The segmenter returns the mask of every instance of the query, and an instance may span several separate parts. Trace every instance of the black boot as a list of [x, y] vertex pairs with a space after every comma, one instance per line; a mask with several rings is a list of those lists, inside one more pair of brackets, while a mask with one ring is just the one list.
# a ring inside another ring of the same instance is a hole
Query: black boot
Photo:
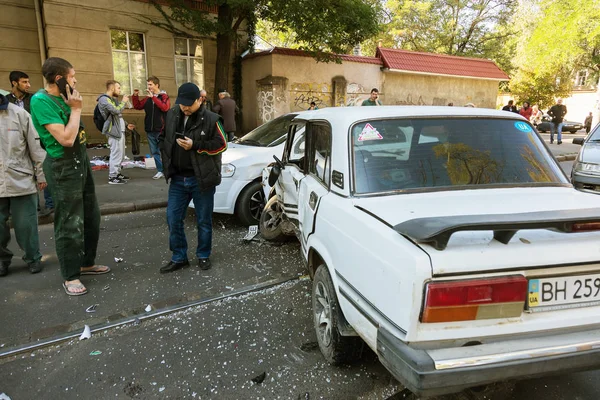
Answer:
[[8, 274], [8, 269], [11, 263], [11, 261], [2, 261], [0, 267], [0, 277], [5, 276]]

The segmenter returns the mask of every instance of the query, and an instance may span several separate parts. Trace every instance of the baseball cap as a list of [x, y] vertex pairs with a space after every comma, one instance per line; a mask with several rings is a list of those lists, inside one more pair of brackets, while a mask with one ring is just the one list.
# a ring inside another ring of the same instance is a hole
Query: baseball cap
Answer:
[[200, 98], [200, 90], [196, 84], [188, 82], [181, 85], [178, 90], [178, 93], [175, 104], [180, 104], [184, 106], [191, 106], [194, 102]]

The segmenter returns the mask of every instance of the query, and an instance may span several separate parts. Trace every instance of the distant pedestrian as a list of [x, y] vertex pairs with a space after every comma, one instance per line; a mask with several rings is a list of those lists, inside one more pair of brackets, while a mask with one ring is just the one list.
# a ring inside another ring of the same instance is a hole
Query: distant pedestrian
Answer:
[[46, 154], [39, 144], [39, 137], [33, 125], [30, 114], [22, 108], [10, 103], [5, 95], [0, 95], [0, 174], [1, 178], [0, 195], [0, 276], [6, 276], [14, 253], [7, 248], [11, 238], [10, 226], [7, 220], [11, 217], [16, 239], [19, 246], [24, 252], [23, 260], [28, 264], [30, 273], [39, 273], [42, 269], [39, 242], [37, 213], [38, 197], [37, 191], [45, 189], [46, 183], [42, 167]]
[[382, 106], [382, 101], [378, 100], [379, 94], [379, 92], [377, 88], [373, 88], [370, 93], [370, 98], [363, 101], [361, 105], [362, 106]]
[[35, 94], [31, 100], [31, 114], [34, 125], [47, 152], [47, 156], [43, 165], [43, 170], [55, 203], [54, 232], [56, 251], [60, 264], [64, 290], [69, 295], [76, 296], [86, 294], [87, 290], [80, 280], [80, 275], [95, 275], [109, 273], [110, 267], [95, 264], [99, 234], [100, 215], [90, 163], [86, 149], [86, 136], [80, 121], [83, 103], [81, 95], [75, 88], [77, 82], [73, 66], [63, 58], [51, 57], [46, 60], [42, 67], [42, 73], [46, 81], [46, 87]]
[[550, 143], [552, 144], [554, 141], [554, 135], [556, 132], [557, 138], [557, 144], [562, 144], [562, 128], [564, 124], [564, 118], [567, 113], [567, 107], [562, 104], [563, 100], [562, 98], [557, 98], [557, 103], [550, 108], [547, 114], [551, 117], [551, 130]]
[[538, 105], [533, 105], [532, 108], [532, 112], [530, 118], [530, 122], [536, 127], [541, 123], [543, 115], [542, 111], [540, 110], [539, 109]]
[[108, 143], [110, 147], [109, 166], [109, 184], [125, 184], [130, 178], [121, 174], [121, 165], [125, 156], [125, 136], [126, 124], [122, 116], [122, 112], [129, 99], [128, 95], [123, 96], [122, 101], [118, 101], [121, 94], [121, 84], [113, 79], [106, 82], [106, 92], [97, 98], [99, 110], [105, 120], [102, 133], [108, 137]]
[[227, 141], [226, 134], [221, 122], [222, 118], [218, 115], [201, 107], [199, 87], [192, 83], [185, 83], [179, 87], [175, 107], [169, 110], [166, 121], [165, 134], [160, 137], [160, 143], [164, 164], [165, 177], [169, 186], [167, 212], [167, 219], [169, 230], [169, 247], [172, 252], [171, 260], [160, 269], [160, 273], [172, 272], [189, 265], [187, 250], [188, 246], [184, 230], [184, 221], [190, 200], [194, 201], [197, 226], [197, 240], [196, 255], [200, 269], [206, 270], [211, 268], [210, 258], [212, 247], [212, 218], [215, 189], [221, 182], [221, 153], [227, 149]]
[[533, 110], [531, 106], [530, 108], [530, 103], [528, 102], [523, 102], [523, 107], [519, 110], [519, 114], [528, 120], [530, 120]]
[[308, 110], [318, 110], [319, 108], [317, 107], [315, 102], [313, 101], [312, 101], [309, 106]]
[[213, 105], [209, 98], [208, 98], [206, 90], [202, 90], [200, 91], [201, 95], [202, 103], [201, 107], [204, 108], [209, 111], [213, 111]]
[[160, 153], [158, 146], [158, 139], [164, 129], [166, 113], [170, 107], [170, 101], [166, 92], [160, 90], [160, 80], [155, 76], [150, 76], [147, 80], [146, 98], [140, 99], [139, 94], [139, 89], [135, 89], [132, 98], [133, 105], [136, 110], [145, 110], [145, 129], [150, 147], [151, 152], [155, 161], [157, 172], [152, 179], [159, 179], [163, 177], [163, 166]]
[[235, 116], [240, 111], [235, 101], [231, 98], [229, 92], [224, 91], [219, 94], [219, 100], [213, 108], [213, 112], [217, 113], [222, 116], [223, 120], [223, 127], [227, 133], [228, 141], [232, 141], [234, 137], [236, 129], [236, 125]]
[[592, 125], [593, 115], [591, 111], [588, 116], [585, 118], [584, 125], [586, 133], [589, 133], [591, 129]]
[[509, 100], [507, 104], [502, 109], [502, 110], [517, 113], [519, 112], [517, 108], [514, 104], [514, 102], [513, 100]]
[[11, 85], [11, 92], [6, 96], [9, 102], [18, 106], [25, 109], [30, 114], [30, 106], [31, 94], [28, 92], [31, 86], [30, 82], [29, 77], [26, 73], [19, 71], [13, 71], [9, 73], [9, 78]]

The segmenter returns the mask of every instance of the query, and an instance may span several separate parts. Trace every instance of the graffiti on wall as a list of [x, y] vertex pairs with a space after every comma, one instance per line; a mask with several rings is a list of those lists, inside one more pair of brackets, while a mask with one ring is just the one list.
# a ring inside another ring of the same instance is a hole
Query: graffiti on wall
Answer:
[[346, 96], [345, 101], [343, 105], [350, 106], [356, 106], [361, 105], [363, 100], [369, 97], [369, 91], [365, 90], [363, 86], [357, 83], [349, 83], [346, 88]]
[[330, 84], [322, 83], [293, 83], [290, 88], [290, 96], [293, 100], [292, 111], [299, 110], [306, 110], [310, 107], [310, 103], [314, 101], [318, 108], [326, 107], [331, 105], [332, 89]]
[[274, 118], [275, 111], [274, 108], [274, 96], [273, 91], [265, 88], [267, 90], [259, 90], [258, 92], [257, 99], [259, 115], [259, 120], [263, 123], [270, 121]]

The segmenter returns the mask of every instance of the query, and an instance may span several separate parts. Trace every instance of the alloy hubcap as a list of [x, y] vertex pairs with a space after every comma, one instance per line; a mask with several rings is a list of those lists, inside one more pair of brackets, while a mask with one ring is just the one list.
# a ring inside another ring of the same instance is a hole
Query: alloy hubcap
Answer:
[[257, 190], [259, 191], [254, 192], [250, 198], [249, 207], [250, 213], [255, 220], [259, 221], [265, 205], [265, 196], [262, 190]]
[[331, 300], [328, 291], [323, 282], [318, 282], [316, 288], [316, 304], [314, 312], [315, 314], [315, 320], [317, 323], [317, 334], [322, 344], [326, 346], [330, 346], [332, 338], [331, 336], [332, 328], [331, 323], [332, 319], [331, 304]]
[[277, 227], [281, 224], [282, 220], [282, 211], [279, 205], [279, 203], [275, 202], [270, 209], [263, 211], [267, 213], [269, 218], [265, 221], [265, 225], [267, 229], [273, 230], [277, 229]]

